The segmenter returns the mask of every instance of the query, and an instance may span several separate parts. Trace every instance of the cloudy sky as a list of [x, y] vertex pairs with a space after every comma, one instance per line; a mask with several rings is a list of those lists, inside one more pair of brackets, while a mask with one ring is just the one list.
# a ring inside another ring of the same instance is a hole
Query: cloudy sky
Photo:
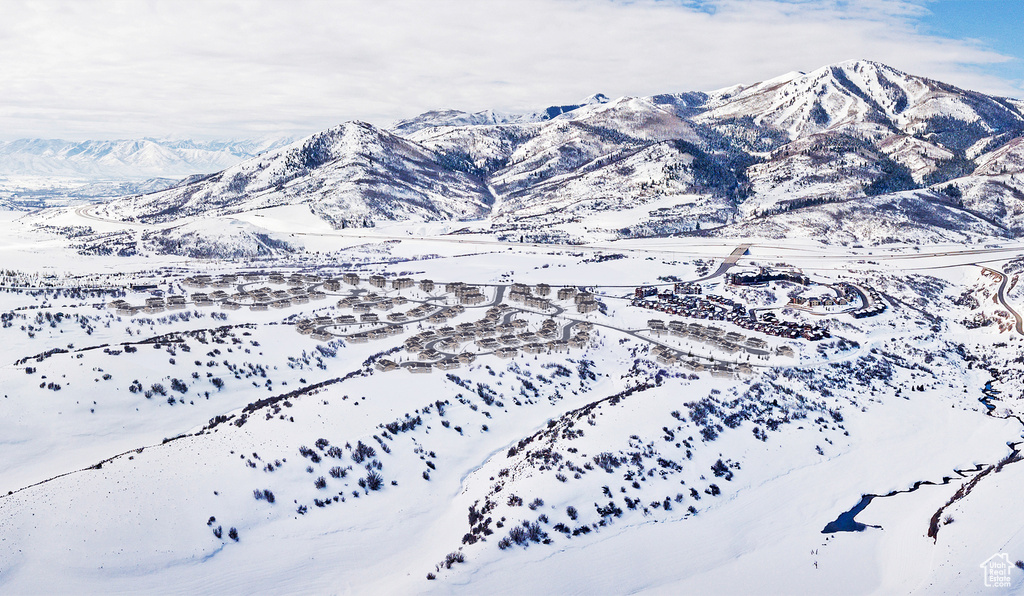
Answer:
[[1019, 28], [1024, 19], [1024, 2], [1013, 0], [516, 0], [214, 1], [160, 0], [44, 2], [4, 0], [0, 13], [0, 138], [102, 139], [143, 137], [228, 138], [307, 134], [354, 118], [382, 125], [432, 109], [524, 111], [574, 101], [599, 91], [612, 97], [719, 88], [858, 57], [880, 61], [900, 69], [984, 92], [1024, 98], [1024, 47]]

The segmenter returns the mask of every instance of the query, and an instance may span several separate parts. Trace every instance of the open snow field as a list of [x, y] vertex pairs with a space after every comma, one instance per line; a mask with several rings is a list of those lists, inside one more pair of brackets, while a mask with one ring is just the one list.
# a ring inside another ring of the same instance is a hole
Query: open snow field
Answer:
[[0, 593], [727, 593], [984, 593], [990, 556], [1008, 554], [1007, 592], [1024, 587], [1024, 514], [1015, 503], [1024, 483], [1018, 450], [1022, 437], [1021, 243], [836, 248], [810, 241], [674, 238], [559, 245], [512, 243], [427, 223], [334, 231], [300, 204], [213, 218], [149, 225], [107, 221], [86, 207], [0, 217]]

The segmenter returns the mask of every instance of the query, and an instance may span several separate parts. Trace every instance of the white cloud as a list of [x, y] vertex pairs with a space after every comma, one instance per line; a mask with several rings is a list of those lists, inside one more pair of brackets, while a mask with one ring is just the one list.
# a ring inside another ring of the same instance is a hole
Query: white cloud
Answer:
[[698, 7], [681, 0], [487, 0], [380, 0], [376, 1], [86, 2], [5, 4], [0, 30], [0, 80], [5, 81], [0, 107], [0, 129], [6, 137], [31, 136], [82, 138], [155, 136], [250, 136], [271, 132], [307, 133], [355, 118], [383, 125], [434, 108], [522, 110], [569, 102], [599, 91], [612, 96], [709, 89], [772, 77], [791, 70], [808, 70], [849, 58], [871, 58], [908, 71], [986, 92], [1021, 95], [1010, 82], [979, 74], [975, 67], [1008, 59], [976, 43], [928, 36], [914, 26], [925, 5], [909, 0], [710, 0]]

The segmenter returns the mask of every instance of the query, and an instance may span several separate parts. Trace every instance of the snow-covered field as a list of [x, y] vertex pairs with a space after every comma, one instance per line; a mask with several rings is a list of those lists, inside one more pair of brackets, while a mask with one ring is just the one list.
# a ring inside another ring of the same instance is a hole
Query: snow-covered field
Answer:
[[[1024, 487], [1024, 467], [1016, 466], [1024, 391], [1019, 320], [1022, 242], [838, 248], [812, 241], [747, 238], [669, 238], [558, 245], [503, 242], [488, 234], [452, 235], [453, 222], [427, 222], [337, 230], [299, 204], [163, 224], [111, 222], [87, 207], [0, 216], [0, 593], [730, 593], [985, 593], [985, 561], [1008, 553], [1010, 591], [1024, 587], [1024, 520], [1015, 499]], [[758, 272], [806, 274], [808, 285], [780, 279], [744, 286], [730, 283], [726, 273]], [[702, 306], [678, 315], [656, 310], [683, 300], [675, 282], [696, 282]], [[817, 341], [780, 334], [783, 322], [824, 333]], [[516, 354], [503, 358], [484, 340], [511, 337]], [[459, 303], [457, 281], [479, 289], [482, 302]], [[174, 297], [182, 298], [182, 308], [132, 309]], [[668, 293], [633, 303], [639, 285]], [[427, 374], [411, 373], [412, 362], [444, 363]], [[592, 293], [592, 309], [558, 292]], [[846, 296], [842, 305], [797, 304]], [[233, 258], [203, 257], [202, 250], [227, 251]], [[102, 248], [131, 246], [121, 257]], [[864, 495], [877, 495], [852, 515]]]

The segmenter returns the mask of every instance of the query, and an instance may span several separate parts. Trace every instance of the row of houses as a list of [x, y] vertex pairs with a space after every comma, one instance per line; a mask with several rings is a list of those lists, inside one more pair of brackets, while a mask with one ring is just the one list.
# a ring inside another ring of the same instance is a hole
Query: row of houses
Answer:
[[[648, 300], [634, 299], [631, 304], [636, 307], [654, 310], [681, 317], [728, 322], [747, 330], [790, 339], [802, 338], [812, 341], [817, 341], [831, 336], [827, 330], [819, 326], [796, 322], [772, 320], [756, 320], [749, 317], [744, 306], [727, 299], [716, 297], [721, 301], [715, 304], [706, 299], [693, 296], [677, 297], [670, 300]], [[731, 305], [731, 309], [725, 308]]]
[[528, 331], [526, 320], [515, 318], [503, 323], [497, 323], [502, 315], [511, 309], [505, 305], [499, 305], [489, 309], [485, 317], [475, 322], [462, 323], [454, 327], [449, 326], [425, 330], [406, 339], [404, 343], [404, 350], [417, 355], [421, 361], [434, 361], [444, 356], [439, 350], [451, 353], [459, 351], [464, 344], [473, 342], [478, 349], [491, 351], [500, 357], [510, 358], [515, 356], [519, 350], [529, 354], [538, 354], [553, 351], [564, 351], [572, 347], [583, 347], [589, 340], [589, 332], [592, 327], [589, 323], [578, 324], [577, 334], [567, 340], [558, 339], [558, 325], [553, 319], [546, 319], [536, 332]]
[[300, 287], [294, 287], [287, 290], [268, 291], [262, 288], [251, 292], [241, 291], [229, 296], [215, 293], [205, 297], [207, 301], [222, 302], [222, 307], [229, 308], [249, 304], [251, 310], [265, 310], [258, 307], [265, 306], [276, 308], [286, 308], [293, 305], [306, 304], [313, 300], [322, 300], [326, 298], [326, 294], [318, 290], [307, 291]]
[[634, 297], [640, 299], [655, 296], [667, 298], [674, 295], [685, 296], [701, 295], [704, 291], [699, 284], [682, 282], [676, 282], [671, 290], [663, 290], [659, 292], [658, 287], [654, 286], [640, 286], [634, 289]]
[[806, 286], [810, 284], [810, 279], [804, 274], [794, 271], [779, 271], [762, 268], [757, 272], [751, 272], [731, 273], [726, 275], [726, 283], [732, 285], [760, 285], [775, 281], [785, 281]]
[[413, 374], [431, 373], [433, 368], [446, 371], [460, 368], [461, 365], [473, 363], [477, 355], [467, 352], [452, 357], [448, 357], [432, 362], [410, 362], [400, 365], [390, 360], [380, 359], [374, 364], [377, 369], [385, 372], [402, 368]]
[[659, 336], [669, 334], [694, 342], [704, 343], [728, 354], [733, 354], [742, 351], [760, 355], [765, 353], [768, 344], [762, 339], [754, 337], [747, 337], [735, 331], [727, 332], [723, 329], [711, 326], [705, 327], [695, 323], [687, 324], [680, 321], [671, 321], [666, 328], [664, 321], [653, 319], [648, 321], [648, 326], [653, 335]]
[[[161, 313], [165, 310], [178, 310], [186, 308], [187, 304], [186, 297], [182, 295], [170, 295], [165, 299], [158, 297], [147, 298], [144, 305], [140, 306], [133, 305], [122, 299], [115, 300], [108, 304], [109, 308], [113, 309], [120, 315], [132, 316], [140, 312], [151, 314]], [[204, 293], [196, 293], [191, 296], [193, 304], [197, 306], [211, 306], [214, 302]], [[220, 292], [222, 301], [227, 298], [226, 293]]]
[[658, 363], [670, 366], [678, 366], [691, 371], [698, 372], [708, 371], [714, 377], [734, 378], [740, 375], [748, 375], [753, 373], [753, 367], [747, 363], [726, 363], [722, 362], [712, 363], [706, 363], [685, 356], [679, 352], [663, 346], [655, 346], [651, 351]]
[[539, 296], [535, 296], [528, 291], [524, 292], [513, 289], [510, 294], [509, 297], [512, 302], [523, 303], [526, 307], [541, 310], [547, 310], [552, 308], [553, 306], [550, 300]]
[[296, 286], [320, 283], [324, 279], [320, 276], [315, 274], [305, 274], [295, 273], [288, 275], [278, 272], [250, 272], [241, 274], [223, 274], [215, 276], [203, 274], [187, 277], [182, 280], [182, 284], [189, 287], [200, 288], [210, 287], [215, 288], [226, 288], [239, 283], [253, 283], [264, 281], [276, 284], [288, 284]]
[[221, 275], [215, 279], [209, 275], [199, 275], [188, 277], [182, 280], [182, 285], [187, 287], [202, 288], [208, 287], [219, 288], [226, 288], [238, 282], [238, 276], [233, 274]]
[[400, 368], [404, 368], [411, 373], [430, 373], [434, 367], [445, 372], [446, 371], [460, 368], [461, 365], [473, 363], [477, 355], [468, 352], [452, 357], [448, 357], [432, 362], [410, 362], [400, 365], [392, 360], [380, 358], [373, 364], [377, 370], [384, 372], [389, 372]]
[[389, 287], [393, 290], [401, 290], [413, 287], [415, 283], [413, 279], [406, 277], [402, 277], [394, 279], [389, 282], [383, 275], [371, 275], [368, 279], [369, 284], [382, 289]]
[[838, 297], [834, 298], [826, 296], [824, 297], [809, 297], [795, 296], [790, 298], [789, 305], [796, 306], [803, 306], [808, 308], [846, 306], [851, 303], [846, 297]]
[[371, 340], [383, 339], [391, 336], [400, 335], [405, 331], [403, 325], [388, 325], [366, 331], [345, 336], [346, 341], [354, 344], [365, 343]]
[[339, 309], [351, 308], [355, 313], [366, 313], [372, 310], [378, 310], [384, 312], [390, 311], [398, 307], [408, 304], [409, 300], [401, 296], [385, 297], [370, 293], [364, 296], [350, 296], [339, 300], [336, 304]]
[[730, 300], [716, 296], [709, 295], [705, 297], [690, 295], [677, 295], [667, 292], [652, 296], [651, 300], [634, 298], [632, 302], [633, 306], [639, 306], [690, 318], [716, 320], [724, 320], [730, 316], [746, 316], [746, 308]]
[[876, 316], [884, 312], [888, 308], [878, 291], [871, 287], [860, 287], [865, 294], [868, 300], [868, 304], [863, 308], [856, 310], [852, 314], [855, 318], [859, 319]]
[[449, 307], [439, 310], [427, 318], [427, 321], [436, 324], [440, 324], [465, 312], [465, 307], [461, 305], [454, 305]]
[[413, 352], [421, 352], [424, 348], [424, 344], [430, 342], [444, 343], [453, 349], [461, 343], [472, 341], [478, 338], [492, 337], [498, 334], [508, 334], [527, 325], [520, 319], [515, 319], [507, 323], [497, 324], [498, 318], [509, 309], [505, 305], [490, 308], [484, 318], [476, 322], [469, 322], [460, 324], [456, 327], [447, 326], [436, 329], [428, 329], [406, 339], [405, 344], [407, 350]]
[[[529, 307], [543, 310], [551, 308], [551, 301], [545, 298], [552, 293], [551, 286], [543, 283], [532, 286], [515, 282], [511, 287], [510, 297], [512, 301], [523, 303]], [[472, 306], [486, 302], [486, 297], [479, 287], [456, 281], [445, 283], [444, 291], [455, 296], [459, 304]], [[389, 280], [384, 275], [371, 275], [367, 280], [370, 285], [382, 289], [403, 290], [418, 284], [412, 278], [405, 277]], [[576, 288], [565, 287], [558, 290], [557, 294], [558, 300], [570, 300], [576, 297], [577, 309], [581, 312], [589, 312], [598, 308], [594, 300], [578, 299]], [[323, 282], [323, 288], [328, 291], [340, 291], [342, 281], [354, 286], [362, 282], [361, 278], [356, 273], [345, 273], [340, 280], [330, 279]], [[436, 287], [435, 281], [424, 279], [418, 282], [419, 289], [430, 294]]]

